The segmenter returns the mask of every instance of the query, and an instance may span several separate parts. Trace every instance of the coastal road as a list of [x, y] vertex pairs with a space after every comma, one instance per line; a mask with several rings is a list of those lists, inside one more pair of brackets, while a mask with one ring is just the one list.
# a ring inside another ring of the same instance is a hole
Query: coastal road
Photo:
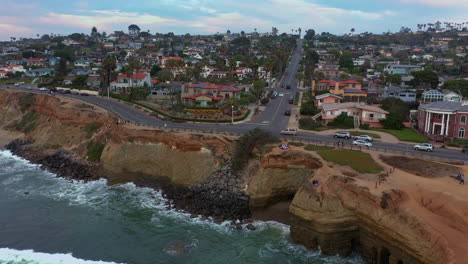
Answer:
[[[190, 123], [176, 123], [160, 120], [134, 108], [124, 103], [113, 100], [109, 100], [103, 97], [71, 95], [66, 96], [84, 101], [96, 105], [116, 114], [125, 120], [144, 125], [155, 126], [166, 126], [169, 128], [204, 130], [212, 130], [222, 132], [226, 131], [244, 134], [255, 128], [259, 127], [272, 133], [273, 135], [280, 136], [280, 131], [288, 125], [289, 116], [284, 116], [284, 112], [291, 109], [291, 105], [287, 102], [290, 96], [294, 96], [297, 90], [298, 81], [295, 77], [302, 54], [302, 41], [299, 40], [297, 46], [291, 58], [284, 76], [279, 86], [273, 89], [284, 95], [271, 100], [259, 117], [252, 121], [234, 125], [230, 124], [212, 124]], [[458, 151], [443, 149], [437, 149], [433, 152], [424, 152], [423, 154], [444, 158], [468, 161], [468, 154], [464, 154]], [[396, 144], [380, 142], [377, 141], [373, 143], [375, 147], [379, 147], [401, 151], [406, 151], [411, 155], [422, 154], [420, 151], [413, 150], [412, 146], [407, 144]], [[339, 141], [333, 137], [309, 133], [299, 133], [296, 137], [290, 136], [291, 139], [296, 138], [306, 140], [329, 141]], [[17, 87], [10, 85], [0, 85], [0, 88], [16, 89], [25, 91], [38, 92], [26, 89], [27, 85]], [[288, 84], [292, 89], [279, 88], [283, 85], [286, 87]], [[345, 140], [345, 144], [352, 144], [352, 140]]]

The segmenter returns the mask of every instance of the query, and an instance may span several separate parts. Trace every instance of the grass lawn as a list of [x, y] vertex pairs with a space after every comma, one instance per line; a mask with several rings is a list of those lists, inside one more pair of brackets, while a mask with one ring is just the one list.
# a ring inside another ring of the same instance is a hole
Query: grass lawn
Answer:
[[377, 134], [373, 133], [362, 132], [358, 131], [351, 131], [351, 133], [350, 131], [351, 135], [356, 136], [364, 135], [368, 135], [374, 138], [381, 138], [381, 136]]
[[390, 133], [391, 134], [398, 138], [399, 140], [404, 141], [420, 143], [428, 142], [428, 139], [424, 136], [420, 134], [415, 130], [411, 128], [404, 128], [401, 130], [394, 130], [379, 128], [373, 128], [373, 130]]
[[297, 147], [302, 146], [303, 146], [306, 144], [299, 142], [290, 142], [287, 144], [294, 146], [299, 146]]
[[346, 150], [322, 150], [317, 152], [324, 160], [345, 166], [349, 166], [356, 171], [362, 173], [380, 173], [384, 169], [374, 161], [370, 154], [358, 151]]
[[310, 151], [316, 151], [327, 150], [331, 150], [334, 148], [332, 147], [327, 146], [311, 145], [306, 145], [304, 148], [305, 150]]

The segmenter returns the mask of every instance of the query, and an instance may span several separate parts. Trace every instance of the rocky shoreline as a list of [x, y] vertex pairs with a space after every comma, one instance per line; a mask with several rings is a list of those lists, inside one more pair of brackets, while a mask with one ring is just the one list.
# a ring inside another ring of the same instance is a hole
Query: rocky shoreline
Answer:
[[[211, 218], [214, 222], [219, 224], [227, 220], [232, 220], [231, 224], [238, 229], [242, 228], [241, 223], [245, 223], [250, 223], [251, 212], [249, 206], [249, 196], [242, 190], [243, 180], [239, 174], [232, 173], [231, 169], [232, 165], [230, 160], [226, 159], [220, 169], [201, 183], [188, 187], [173, 184], [168, 180], [162, 179], [146, 178], [137, 180], [133, 183], [140, 187], [148, 187], [157, 190], [162, 190], [164, 197], [168, 199], [167, 208], [184, 211], [189, 213], [194, 217], [201, 216], [206, 219]], [[45, 154], [34, 150], [29, 146], [34, 142], [29, 140], [15, 140], [4, 146], [14, 154], [22, 157], [36, 164], [40, 164], [41, 168], [54, 173], [60, 177], [79, 180], [90, 181], [105, 177], [105, 175], [99, 175], [98, 164], [86, 162], [77, 156], [65, 150], [60, 149], [51, 154]], [[256, 228], [250, 224], [246, 227], [251, 230]]]

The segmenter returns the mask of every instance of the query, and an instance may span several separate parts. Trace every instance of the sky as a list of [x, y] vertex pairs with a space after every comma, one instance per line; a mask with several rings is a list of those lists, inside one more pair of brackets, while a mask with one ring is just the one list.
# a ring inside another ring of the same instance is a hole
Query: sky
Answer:
[[228, 31], [235, 32], [246, 31], [271, 32], [271, 27], [277, 27], [280, 32], [289, 32], [293, 29], [302, 28], [303, 31], [312, 28], [317, 32], [328, 32], [336, 34], [349, 33], [351, 28], [355, 28], [356, 32], [367, 32], [380, 33], [388, 31], [398, 31], [402, 25], [416, 29], [416, 24], [431, 23], [436, 21], [459, 22], [468, 22], [468, 0], [0, 0], [1, 11], [0, 16], [0, 40], [8, 40], [12, 37], [34, 37], [38, 34], [58, 34], [65, 35], [77, 32], [89, 34], [92, 27], [96, 26], [99, 32], [127, 31], [130, 24], [136, 24], [143, 30], [152, 33], [162, 33], [173, 32], [177, 34], [210, 34]]

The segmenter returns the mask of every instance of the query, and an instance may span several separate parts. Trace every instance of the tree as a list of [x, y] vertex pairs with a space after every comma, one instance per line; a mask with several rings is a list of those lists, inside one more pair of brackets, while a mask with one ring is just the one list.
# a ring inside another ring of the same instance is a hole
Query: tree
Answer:
[[385, 110], [394, 115], [398, 117], [399, 119], [404, 121], [409, 119], [409, 115], [410, 111], [408, 104], [407, 104], [401, 100], [402, 99], [391, 97], [390, 97], [383, 99], [381, 107]]
[[139, 26], [135, 24], [131, 24], [128, 28], [129, 34], [132, 37], [136, 37], [138, 36], [140, 32], [140, 28]]
[[103, 60], [102, 64], [102, 68], [101, 75], [103, 80], [104, 80], [101, 85], [102, 91], [101, 89], [101, 94], [103, 94], [103, 92], [107, 90], [108, 94], [109, 92], [109, 86], [113, 76], [113, 72], [115, 71], [116, 67], [116, 60], [115, 56], [108, 56]]
[[313, 39], [315, 35], [315, 30], [313, 29], [309, 29], [305, 31], [304, 39], [307, 40], [313, 40]]
[[230, 33], [232, 32], [228, 29], [226, 33], [228, 35], [232, 34]]
[[386, 77], [386, 83], [390, 83], [392, 85], [400, 85], [402, 81], [402, 76], [399, 74], [388, 74]]
[[91, 36], [95, 36], [98, 32], [96, 27], [94, 26], [91, 31]]
[[77, 76], [72, 82], [72, 85], [74, 86], [81, 87], [79, 88], [86, 86], [86, 81], [88, 77], [88, 75], [79, 75], [81, 76]]
[[69, 38], [73, 40], [78, 42], [83, 40], [84, 36], [83, 34], [78, 33], [74, 33], [70, 35], [69, 34]]
[[339, 65], [343, 68], [348, 68], [346, 69], [352, 70], [354, 66], [353, 58], [351, 53], [349, 52], [343, 52], [340, 57], [339, 61]]
[[159, 71], [157, 75], [158, 80], [162, 82], [165, 82], [172, 81], [173, 77], [173, 76], [170, 70], [166, 69], [162, 69], [164, 70]]
[[468, 80], [448, 80], [443, 84], [442, 89], [455, 90], [460, 90], [460, 91], [464, 97], [468, 97]]
[[264, 92], [264, 86], [265, 86], [263, 81], [258, 80], [253, 83], [253, 89], [252, 94], [254, 94], [256, 98], [256, 101], [260, 100]]
[[151, 76], [155, 76], [159, 73], [158, 72], [162, 70], [162, 69], [159, 65], [155, 64], [152, 67], [150, 72]]
[[61, 58], [58, 64], [56, 65], [55, 72], [54, 82], [56, 83], [60, 83], [65, 77], [67, 73], [67, 64], [66, 59], [62, 58]]
[[277, 36], [278, 34], [278, 29], [276, 27], [272, 27], [272, 34], [273, 36]]
[[424, 69], [426, 70], [412, 72], [412, 74], [414, 78], [411, 82], [414, 87], [430, 88], [434, 89], [438, 87], [439, 83], [439, 78], [437, 74], [433, 71], [429, 69]]
[[385, 119], [380, 120], [380, 122], [385, 129], [401, 130], [402, 129], [405, 127], [401, 119], [397, 116], [391, 113], [388, 115], [387, 115]]

